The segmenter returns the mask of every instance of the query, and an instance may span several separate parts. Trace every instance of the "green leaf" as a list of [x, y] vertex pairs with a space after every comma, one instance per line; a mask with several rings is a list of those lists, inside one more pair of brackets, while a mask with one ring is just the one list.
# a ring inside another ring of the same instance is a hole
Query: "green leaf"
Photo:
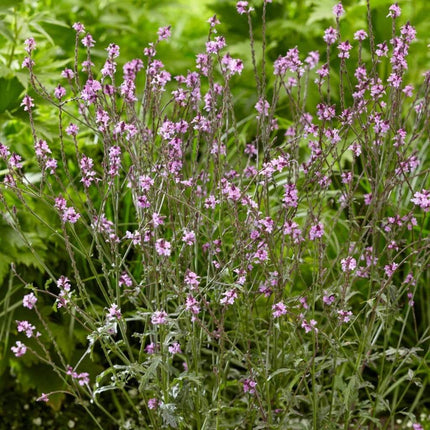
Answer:
[[0, 78], [0, 95], [1, 93], [0, 101], [0, 113], [3, 113], [8, 110], [9, 111], [19, 106], [20, 102], [20, 96], [24, 88], [17, 78], [13, 77], [12, 79]]
[[13, 7], [15, 7], [15, 8], [21, 4], [22, 2], [22, 0], [1, 0], [0, 5], [0, 12], [5, 12], [9, 9]]

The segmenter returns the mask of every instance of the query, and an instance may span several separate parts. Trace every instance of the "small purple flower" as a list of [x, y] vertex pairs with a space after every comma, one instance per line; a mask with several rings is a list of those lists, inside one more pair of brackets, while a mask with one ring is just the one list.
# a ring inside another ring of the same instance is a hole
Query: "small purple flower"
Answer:
[[167, 40], [171, 35], [171, 30], [170, 32], [171, 26], [165, 26], [167, 27], [163, 27], [159, 28], [157, 33], [158, 35], [158, 41]]
[[333, 294], [329, 295], [325, 294], [323, 297], [323, 303], [328, 306], [330, 306], [335, 300], [335, 296]]
[[23, 307], [25, 307], [32, 310], [37, 301], [37, 297], [35, 296], [33, 292], [31, 292], [23, 297]]
[[185, 284], [192, 290], [197, 288], [200, 283], [199, 279], [200, 277], [195, 273], [189, 270], [187, 270], [184, 280]]
[[287, 310], [285, 304], [282, 302], [278, 302], [272, 306], [272, 314], [274, 318], [278, 318], [287, 313]]
[[421, 192], [417, 192], [414, 194], [414, 198], [411, 199], [412, 202], [417, 205], [426, 212], [430, 211], [430, 191], [428, 190], [423, 189]]
[[257, 114], [257, 119], [259, 119], [261, 115], [265, 117], [267, 117], [269, 114], [269, 110], [270, 106], [268, 102], [265, 100], [260, 98], [257, 103], [256, 102], [255, 108], [259, 114], [258, 116]]
[[151, 410], [153, 410], [157, 408], [159, 403], [157, 399], [156, 398], [152, 398], [148, 400], [148, 408]]
[[324, 34], [323, 39], [327, 44], [327, 45], [331, 45], [335, 43], [338, 37], [338, 33], [337, 30], [332, 27], [328, 27], [330, 28], [326, 29]]
[[350, 272], [354, 270], [355, 270], [356, 266], [357, 266], [355, 258], [349, 256], [341, 260], [341, 262], [342, 270], [345, 272]]
[[318, 333], [318, 329], [316, 328], [317, 322], [316, 320], [312, 319], [311, 319], [308, 323], [306, 319], [303, 319], [301, 326], [305, 331], [305, 333], [309, 333], [311, 331], [315, 331], [313, 332]]
[[399, 265], [396, 263], [394, 262], [388, 265], [385, 265], [384, 268], [385, 274], [389, 277], [391, 277], [394, 273], [398, 267]]
[[85, 32], [85, 28], [84, 25], [79, 22], [77, 22], [73, 24], [72, 28], [78, 33], [83, 33]]
[[116, 58], [119, 56], [120, 50], [119, 46], [115, 44], [111, 43], [106, 49], [106, 52], [107, 50], [109, 56], [111, 59]]
[[29, 57], [25, 57], [22, 63], [21, 67], [24, 68], [30, 68], [35, 65], [35, 62]]
[[94, 46], [95, 45], [95, 41], [90, 33], [87, 33], [86, 36], [84, 36], [81, 42], [85, 47], [90, 48]]
[[111, 321], [112, 320], [120, 320], [122, 316], [121, 311], [119, 308], [117, 304], [112, 304], [110, 308], [108, 310], [107, 317], [106, 315], [107, 320]]
[[187, 310], [191, 312], [192, 314], [197, 315], [200, 311], [200, 307], [199, 303], [193, 296], [189, 295], [190, 296], [187, 296], [185, 305], [186, 309]]
[[65, 130], [68, 135], [72, 136], [76, 136], [79, 131], [79, 127], [75, 124], [71, 123], [69, 125]]
[[25, 354], [27, 350], [27, 347], [22, 342], [18, 341], [17, 341], [15, 346], [11, 347], [12, 352], [13, 352], [16, 357], [19, 357]]
[[387, 16], [388, 17], [390, 17], [394, 19], [400, 16], [401, 14], [401, 10], [397, 3], [395, 3], [389, 7], [389, 12]]
[[119, 287], [120, 286], [126, 285], [124, 286], [131, 287], [133, 284], [133, 282], [129, 275], [125, 272], [124, 272], [120, 275], [118, 283]]
[[188, 245], [192, 245], [195, 243], [196, 239], [194, 231], [191, 231], [185, 230], [183, 235], [182, 240], [184, 242]]
[[160, 325], [168, 323], [167, 322], [167, 313], [163, 310], [159, 311], [156, 311], [152, 314], [151, 319], [152, 324], [156, 325]]
[[168, 347], [168, 350], [172, 355], [182, 353], [182, 351], [179, 343], [178, 342], [174, 342], [173, 344]]
[[48, 395], [44, 393], [43, 393], [35, 400], [39, 402], [43, 402], [47, 403], [49, 400]]
[[350, 321], [352, 314], [352, 312], [351, 311], [339, 310], [337, 311], [338, 315], [338, 318], [341, 323], [346, 323]]
[[155, 353], [157, 349], [157, 345], [152, 342], [145, 347], [145, 352], [148, 354], [153, 354]]
[[338, 50], [340, 51], [338, 55], [339, 58], [344, 59], [350, 58], [350, 56], [349, 52], [352, 48], [352, 45], [348, 42], [350, 41], [344, 41], [346, 42], [341, 42], [338, 46]]
[[161, 238], [156, 241], [155, 246], [156, 251], [159, 255], [170, 256], [171, 254], [171, 246], [170, 242], [169, 242], [164, 239]]
[[16, 321], [17, 327], [17, 331], [20, 332], [25, 332], [26, 336], [29, 338], [31, 338], [36, 327], [28, 322], [29, 321], [23, 320], [25, 321]]
[[32, 107], [34, 107], [33, 99], [30, 96], [26, 95], [25, 95], [22, 101], [21, 106], [24, 106], [24, 111], [30, 111]]
[[35, 38], [27, 38], [24, 43], [26, 52], [29, 54], [33, 53], [32, 52], [36, 47], [36, 43], [34, 39]]
[[255, 394], [257, 384], [258, 383], [253, 380], [248, 378], [243, 381], [243, 390], [245, 393], [254, 394]]
[[225, 38], [222, 36], [217, 36], [219, 37], [215, 37], [215, 40], [206, 42], [206, 53], [211, 54], [217, 54], [220, 50], [226, 46]]
[[226, 305], [232, 305], [237, 298], [237, 293], [235, 289], [231, 289], [223, 293], [223, 297], [224, 296], [220, 301], [221, 304]]
[[341, 2], [340, 2], [333, 7], [333, 12], [337, 19], [344, 15], [345, 11]]
[[60, 100], [66, 95], [66, 91], [65, 88], [60, 85], [59, 85], [55, 88], [54, 93], [55, 97], [59, 100]]
[[75, 75], [72, 69], [66, 68], [61, 73], [61, 75], [62, 77], [70, 80], [74, 78], [75, 76]]
[[244, 14], [248, 12], [250, 10], [247, 10], [248, 4], [248, 2], [246, 1], [238, 1], [236, 5], [237, 12], [240, 14]]
[[365, 31], [361, 29], [354, 33], [354, 40], [363, 41], [368, 37], [368, 35]]
[[295, 184], [285, 184], [284, 187], [284, 195], [283, 202], [285, 207], [292, 207], [296, 208], [298, 203], [298, 191]]
[[321, 238], [324, 234], [324, 226], [320, 221], [319, 223], [311, 227], [309, 234], [309, 236], [310, 240], [314, 240], [318, 238]]

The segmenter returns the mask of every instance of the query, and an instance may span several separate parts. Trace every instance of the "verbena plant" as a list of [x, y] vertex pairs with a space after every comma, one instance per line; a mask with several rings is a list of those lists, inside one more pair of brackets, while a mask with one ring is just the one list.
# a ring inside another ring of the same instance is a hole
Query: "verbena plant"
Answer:
[[[170, 27], [159, 28], [158, 39], [144, 49], [144, 57], [126, 62], [120, 79], [115, 67], [120, 47], [108, 45], [108, 58], [99, 71], [90, 59], [95, 41], [79, 22], [75, 24], [76, 46], [73, 67], [62, 72], [63, 82], [50, 91], [38, 80], [33, 59], [34, 39], [27, 39], [25, 62], [34, 91], [58, 108], [59, 152], [38, 137], [33, 98], [26, 94], [21, 105], [29, 114], [40, 175], [34, 179], [35, 166], [23, 166], [21, 157], [1, 144], [0, 154], [9, 169], [1, 185], [1, 198], [7, 219], [42, 265], [22, 225], [26, 217], [34, 217], [59, 237], [70, 263], [67, 267], [46, 267], [46, 285], [31, 285], [22, 302], [30, 318], [17, 321], [17, 331], [28, 337], [11, 348], [16, 357], [32, 354], [50, 367], [61, 389], [40, 395], [39, 400], [48, 402], [60, 393], [73, 397], [93, 418], [99, 429], [111, 424], [123, 428], [265, 428], [294, 429], [315, 428], [390, 428], [407, 420], [420, 430], [414, 414], [423, 410], [428, 376], [428, 313], [424, 302], [429, 256], [428, 238], [430, 201], [428, 183], [429, 74], [418, 89], [407, 83], [407, 53], [417, 34], [409, 23], [398, 27], [399, 6], [390, 6], [387, 19], [392, 19], [392, 36], [388, 42], [375, 42], [369, 14], [368, 29], [355, 32], [354, 41], [343, 41], [338, 26], [344, 10], [340, 2], [333, 10], [337, 24], [325, 30], [322, 62], [318, 51], [303, 55], [294, 47], [272, 64], [256, 64], [251, 8], [246, 1], [237, 2], [237, 13], [248, 19], [256, 90], [255, 112], [247, 118], [235, 118], [233, 88], [245, 65], [228, 54], [224, 37], [217, 35], [218, 18], [212, 16], [205, 52], [198, 54], [196, 70], [173, 78], [157, 56], [157, 45], [170, 37]], [[72, 352], [50, 328], [46, 308], [81, 340], [82, 349]], [[306, 105], [308, 91], [318, 91], [321, 101], [310, 109]], [[332, 67], [339, 71], [340, 82], [330, 82]], [[90, 359], [97, 363], [99, 372], [88, 373]], [[356, 61], [354, 76], [349, 76], [347, 62]], [[45, 203], [46, 211], [34, 210], [34, 201]], [[262, 9], [263, 41], [265, 30], [266, 1]], [[96, 407], [106, 416], [102, 421], [96, 418]], [[338, 93], [339, 104], [333, 102], [332, 92]], [[276, 114], [281, 107], [287, 118]], [[13, 275], [26, 284], [20, 273]], [[82, 57], [80, 43], [87, 49]]]

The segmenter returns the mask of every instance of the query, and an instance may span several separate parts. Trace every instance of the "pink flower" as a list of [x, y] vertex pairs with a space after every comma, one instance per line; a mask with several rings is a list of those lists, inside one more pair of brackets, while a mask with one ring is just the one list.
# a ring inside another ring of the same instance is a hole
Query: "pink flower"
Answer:
[[178, 342], [174, 342], [173, 344], [168, 347], [168, 351], [173, 355], [175, 354], [182, 353], [182, 351], [179, 343]]
[[27, 38], [24, 43], [26, 52], [29, 54], [36, 48], [36, 44], [34, 38]]
[[171, 254], [171, 246], [170, 242], [169, 242], [164, 239], [158, 239], [155, 245], [156, 251], [159, 255], [170, 256]]
[[118, 282], [119, 287], [124, 285], [128, 287], [131, 287], [133, 284], [133, 282], [129, 275], [125, 272], [121, 272], [123, 273], [121, 274]]
[[274, 318], [278, 318], [281, 316], [286, 314], [287, 312], [287, 310], [285, 304], [282, 302], [278, 302], [272, 306], [272, 314]]
[[72, 28], [78, 33], [83, 33], [85, 32], [85, 28], [84, 25], [79, 22], [77, 22], [73, 24]]
[[72, 136], [76, 136], [79, 131], [79, 127], [75, 124], [71, 123], [69, 125], [65, 130], [68, 135]]
[[197, 288], [200, 282], [198, 279], [201, 277], [197, 275], [197, 274], [189, 270], [188, 269], [185, 275], [184, 281], [190, 288], [192, 290]]
[[186, 299], [186, 303], [185, 305], [187, 310], [191, 312], [192, 314], [196, 315], [200, 312], [200, 308], [199, 303], [193, 296], [189, 295]]
[[349, 256], [341, 260], [341, 262], [342, 270], [345, 272], [350, 272], [352, 271], [357, 267], [355, 258]]
[[331, 27], [327, 28], [329, 29], [326, 29], [324, 34], [323, 39], [327, 44], [327, 45], [331, 45], [334, 44], [338, 37], [338, 33], [337, 30]]
[[167, 321], [167, 313], [163, 310], [161, 311], [156, 311], [152, 314], [151, 319], [152, 324], [157, 325], [161, 325], [166, 323]]
[[183, 235], [182, 240], [184, 242], [188, 245], [192, 245], [195, 243], [196, 239], [194, 231], [189, 231], [185, 230]]
[[215, 14], [213, 17], [209, 18], [207, 22], [209, 23], [211, 28], [215, 27], [216, 25], [220, 24], [220, 22], [217, 18]]
[[320, 238], [323, 236], [324, 232], [324, 225], [320, 222], [316, 225], [312, 226], [310, 230], [309, 235], [310, 240], [315, 240], [316, 238]]
[[348, 42], [350, 41], [344, 41], [346, 42], [341, 42], [338, 46], [338, 50], [340, 51], [338, 55], [339, 58], [343, 59], [350, 58], [350, 56], [349, 52], [352, 48], [352, 45]]
[[33, 309], [33, 308], [37, 301], [37, 297], [35, 296], [33, 292], [31, 292], [23, 297], [23, 306], [29, 309]]
[[351, 311], [339, 310], [337, 311], [338, 315], [338, 318], [341, 323], [346, 323], [350, 321], [352, 314], [352, 312]]
[[333, 294], [329, 295], [326, 295], [326, 293], [323, 297], [323, 303], [328, 306], [330, 306], [335, 300], [335, 296]]
[[34, 107], [33, 99], [30, 96], [26, 95], [25, 95], [22, 101], [21, 106], [24, 106], [24, 111], [30, 111], [32, 107]]
[[385, 274], [389, 277], [391, 277], [394, 273], [398, 267], [399, 265], [396, 263], [394, 262], [390, 264], [385, 266], [384, 267]]
[[121, 315], [121, 311], [117, 304], [112, 304], [110, 308], [108, 310], [107, 317], [106, 315], [107, 320], [113, 320], [117, 319], [117, 320], [121, 319], [122, 313]]
[[228, 305], [232, 305], [238, 296], [237, 297], [237, 293], [235, 289], [231, 289], [223, 293], [223, 297], [224, 296], [220, 301], [221, 304]]
[[152, 410], [157, 408], [158, 404], [158, 400], [156, 398], [152, 398], [148, 400], [148, 408]]
[[41, 396], [36, 399], [36, 401], [41, 402], [45, 402], [45, 403], [49, 401], [48, 395], [44, 393], [42, 393]]
[[245, 379], [243, 382], [243, 390], [245, 393], [254, 394], [256, 390], [255, 389], [255, 388], [257, 384], [254, 380], [250, 379]]
[[90, 48], [94, 46], [95, 45], [95, 41], [92, 37], [91, 34], [87, 33], [86, 37], [85, 35], [81, 42], [85, 47]]
[[414, 198], [411, 199], [412, 202], [417, 205], [426, 212], [430, 211], [430, 191], [428, 190], [423, 189], [421, 192], [417, 192], [414, 194]]
[[220, 50], [226, 46], [225, 38], [222, 36], [217, 36], [219, 37], [215, 37], [215, 40], [206, 42], [206, 53], [211, 54], [211, 53], [215, 54], [219, 52]]
[[240, 14], [244, 14], [248, 12], [247, 8], [248, 6], [248, 2], [246, 1], [238, 1], [236, 5], [237, 12]]
[[[35, 326], [24, 320], [25, 321], [16, 321], [17, 325], [17, 331], [20, 332], [25, 332], [26, 336], [29, 338], [33, 337], [33, 333], [36, 328]], [[37, 333], [36, 336], [37, 338]]]
[[336, 17], [336, 18], [340, 18], [343, 14], [344, 16], [345, 11], [341, 2], [340, 2], [333, 7], [333, 12]]
[[305, 333], [308, 333], [313, 330], [314, 331], [317, 333], [318, 331], [317, 327], [316, 329], [317, 321], [313, 319], [309, 321], [309, 324], [304, 318], [301, 325], [301, 327], [305, 329]]
[[259, 119], [261, 114], [262, 115], [267, 117], [269, 114], [269, 110], [270, 106], [266, 99], [262, 99], [260, 98], [257, 103], [256, 102], [255, 108], [260, 115], [259, 115], [257, 115], [257, 119]]
[[59, 85], [55, 88], [54, 93], [55, 97], [59, 100], [60, 100], [66, 95], [66, 91], [65, 88], [60, 85]]
[[354, 40], [364, 41], [368, 36], [366, 32], [363, 30], [358, 30], [358, 31], [354, 33]]
[[157, 345], [152, 342], [145, 347], [145, 352], [148, 354], [153, 354], [155, 353], [157, 349]]
[[147, 175], [143, 175], [139, 177], [139, 187], [140, 187], [142, 191], [149, 191], [153, 184], [154, 184], [154, 180], [149, 176]]
[[295, 185], [296, 184], [285, 184], [284, 187], [285, 192], [284, 193], [284, 197], [283, 201], [285, 207], [297, 207], [298, 201], [298, 191]]
[[401, 10], [397, 3], [395, 3], [389, 7], [389, 12], [387, 16], [388, 17], [390, 17], [394, 19], [400, 16], [401, 14]]
[[158, 41], [160, 41], [168, 39], [171, 35], [171, 30], [170, 32], [171, 26], [165, 26], [167, 27], [163, 27], [159, 28], [157, 33], [158, 35]]
[[13, 352], [16, 357], [19, 357], [25, 354], [27, 350], [27, 348], [22, 342], [18, 341], [16, 342], [16, 346], [11, 347], [12, 352]]
[[159, 213], [155, 212], [152, 215], [152, 223], [155, 229], [156, 228], [159, 226], [164, 224], [164, 219], [166, 218], [165, 216], [161, 216]]

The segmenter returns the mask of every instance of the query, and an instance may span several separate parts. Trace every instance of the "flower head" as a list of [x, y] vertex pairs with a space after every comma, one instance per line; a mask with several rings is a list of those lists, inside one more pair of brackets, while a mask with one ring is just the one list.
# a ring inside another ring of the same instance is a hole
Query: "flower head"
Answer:
[[33, 308], [37, 301], [37, 297], [35, 296], [33, 292], [31, 292], [23, 297], [23, 306], [29, 309], [33, 309]]
[[272, 314], [274, 318], [278, 318], [281, 316], [286, 314], [287, 312], [287, 310], [285, 304], [282, 302], [278, 302], [272, 306]]
[[336, 18], [340, 18], [343, 14], [344, 16], [345, 11], [341, 2], [340, 2], [333, 7], [333, 12], [336, 17]]
[[27, 348], [22, 342], [18, 341], [17, 341], [15, 346], [11, 347], [12, 352], [14, 353], [16, 357], [19, 357], [25, 354], [27, 350]]

